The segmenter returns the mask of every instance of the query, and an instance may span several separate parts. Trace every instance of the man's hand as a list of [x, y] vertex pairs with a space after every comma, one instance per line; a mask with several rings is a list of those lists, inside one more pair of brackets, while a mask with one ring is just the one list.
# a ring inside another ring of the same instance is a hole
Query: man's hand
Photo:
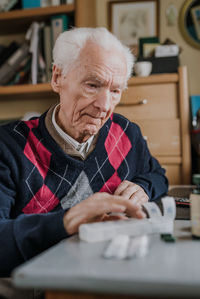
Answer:
[[140, 219], [146, 217], [144, 212], [142, 211], [142, 207], [138, 204], [131, 201], [123, 196], [113, 195], [106, 193], [99, 193], [94, 194], [68, 210], [64, 216], [63, 220], [64, 226], [68, 234], [73, 234], [78, 232], [78, 229], [81, 224], [100, 221], [111, 220], [127, 219], [127, 217], [123, 215], [117, 214], [119, 215], [108, 215], [111, 213], [125, 213], [131, 217]]
[[146, 202], [147, 202], [149, 198], [143, 189], [138, 185], [132, 182], [125, 180], [117, 187], [117, 188], [114, 193], [114, 195], [119, 195], [131, 200], [133, 202], [141, 205]]

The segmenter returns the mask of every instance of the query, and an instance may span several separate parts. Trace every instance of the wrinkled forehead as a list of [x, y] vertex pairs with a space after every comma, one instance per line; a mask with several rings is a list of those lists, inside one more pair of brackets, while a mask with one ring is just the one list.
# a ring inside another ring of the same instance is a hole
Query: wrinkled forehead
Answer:
[[127, 74], [127, 70], [126, 59], [124, 55], [121, 50], [115, 49], [111, 49], [107, 50], [100, 46], [90, 42], [89, 41], [81, 51], [78, 61], [79, 67], [79, 71], [85, 73], [91, 77], [95, 77], [95, 76], [101, 80], [104, 77], [111, 77], [115, 78], [117, 81], [125, 79]]
[[124, 53], [120, 50], [112, 47], [108, 48], [107, 49], [99, 45], [94, 43], [95, 42], [87, 41], [85, 45], [80, 52], [79, 59], [80, 61], [90, 63], [99, 63], [114, 64], [118, 65], [119, 68], [124, 70], [124, 67], [126, 70], [126, 59]]

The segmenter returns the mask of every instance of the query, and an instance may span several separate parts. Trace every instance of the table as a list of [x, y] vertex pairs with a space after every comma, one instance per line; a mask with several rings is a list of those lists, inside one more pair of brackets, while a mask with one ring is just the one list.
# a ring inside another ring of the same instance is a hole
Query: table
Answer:
[[[47, 290], [46, 295], [46, 299], [81, 298], [118, 298], [116, 294], [121, 295], [119, 298], [124, 298], [128, 295], [134, 295], [136, 299], [139, 296], [171, 296], [180, 296], [184, 297], [200, 296], [200, 241], [192, 240], [190, 229], [190, 221], [186, 220], [175, 220], [175, 235], [177, 239], [175, 243], [167, 243], [160, 239], [160, 235], [151, 235], [150, 248], [149, 254], [145, 258], [125, 260], [107, 260], [102, 257], [103, 252], [109, 241], [94, 243], [89, 243], [79, 240], [78, 236], [74, 236], [68, 239], [63, 241], [36, 257], [16, 269], [13, 274], [13, 279], [16, 286], [26, 288], [33, 287]], [[101, 294], [113, 294], [104, 296]]]

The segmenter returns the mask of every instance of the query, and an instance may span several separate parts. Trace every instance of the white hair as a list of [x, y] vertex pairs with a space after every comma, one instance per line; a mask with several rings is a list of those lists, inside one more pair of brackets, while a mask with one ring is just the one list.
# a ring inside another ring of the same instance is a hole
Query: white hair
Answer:
[[127, 80], [129, 79], [132, 73], [133, 66], [134, 62], [134, 57], [129, 48], [125, 46], [111, 33], [105, 28], [99, 28], [74, 28], [70, 30], [64, 32], [60, 34], [55, 43], [53, 50], [53, 64], [57, 66], [61, 69], [63, 74], [66, 75], [67, 73], [78, 59], [81, 50], [85, 45], [87, 41], [91, 41], [98, 45], [107, 50], [116, 49], [122, 52], [126, 60], [127, 70]]

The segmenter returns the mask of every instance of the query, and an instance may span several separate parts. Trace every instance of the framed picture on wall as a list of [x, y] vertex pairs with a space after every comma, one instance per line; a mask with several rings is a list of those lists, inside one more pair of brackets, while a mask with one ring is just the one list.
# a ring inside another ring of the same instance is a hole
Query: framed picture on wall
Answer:
[[159, 21], [158, 14], [159, 5], [158, 0], [145, 0], [141, 1], [133, 0], [129, 0], [125, 1], [109, 1], [109, 23], [110, 31], [118, 37], [125, 45], [130, 46], [137, 46], [138, 44], [139, 38], [145, 37], [158, 36]]

